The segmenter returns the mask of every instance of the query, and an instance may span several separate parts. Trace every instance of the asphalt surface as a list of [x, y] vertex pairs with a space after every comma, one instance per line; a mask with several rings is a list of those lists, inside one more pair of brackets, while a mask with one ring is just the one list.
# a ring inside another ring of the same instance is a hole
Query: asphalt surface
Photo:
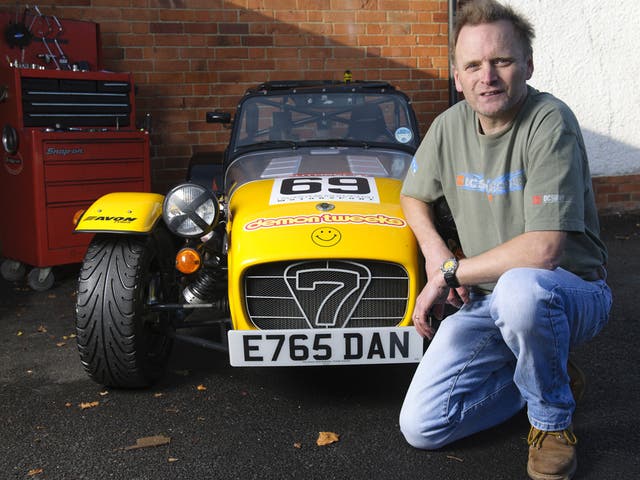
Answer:
[[[406, 445], [398, 429], [398, 412], [414, 366], [255, 369], [230, 367], [225, 354], [178, 342], [174, 350], [167, 375], [153, 388], [142, 390], [108, 390], [88, 379], [81, 366], [73, 339], [76, 266], [55, 268], [56, 282], [48, 292], [35, 292], [22, 284], [12, 284], [0, 279], [0, 479], [9, 479], [347, 479], [397, 479], [474, 480], [525, 479], [527, 421], [523, 412], [501, 426], [458, 442], [440, 451], [423, 452]], [[610, 323], [596, 340], [574, 352], [587, 377], [587, 390], [574, 418], [579, 455], [578, 479], [634, 479], [640, 477], [640, 429], [638, 411], [640, 395], [639, 353], [640, 213], [602, 218], [603, 236], [610, 250], [609, 281], [616, 297]], [[340, 440], [325, 447], [315, 444], [320, 431], [336, 432]], [[163, 445], [130, 449], [146, 436], [170, 442]]]

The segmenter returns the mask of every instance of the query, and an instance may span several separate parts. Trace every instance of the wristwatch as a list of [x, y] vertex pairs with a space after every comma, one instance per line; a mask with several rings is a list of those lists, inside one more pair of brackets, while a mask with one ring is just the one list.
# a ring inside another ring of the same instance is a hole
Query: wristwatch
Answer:
[[452, 257], [446, 260], [445, 260], [440, 269], [443, 273], [446, 284], [451, 288], [456, 288], [461, 287], [456, 276], [456, 272], [458, 268], [458, 260], [454, 257]]

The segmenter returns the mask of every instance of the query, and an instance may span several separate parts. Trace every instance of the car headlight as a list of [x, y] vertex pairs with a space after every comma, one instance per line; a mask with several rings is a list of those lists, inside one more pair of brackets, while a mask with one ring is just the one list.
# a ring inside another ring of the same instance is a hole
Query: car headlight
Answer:
[[170, 231], [180, 236], [187, 237], [200, 237], [210, 232], [218, 223], [220, 212], [220, 206], [218, 200], [212, 191], [200, 185], [194, 184], [181, 184], [174, 188], [166, 195], [163, 206], [163, 218]]

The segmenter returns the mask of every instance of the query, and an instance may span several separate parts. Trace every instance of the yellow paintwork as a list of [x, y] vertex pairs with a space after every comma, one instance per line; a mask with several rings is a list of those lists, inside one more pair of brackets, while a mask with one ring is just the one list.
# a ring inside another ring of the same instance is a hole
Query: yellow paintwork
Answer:
[[75, 232], [106, 232], [149, 233], [162, 214], [163, 195], [151, 193], [129, 192], [117, 192], [107, 194], [101, 197], [92, 204], [82, 216], [76, 227]]
[[[417, 294], [422, 286], [423, 269], [414, 236], [404, 219], [398, 200], [401, 186], [399, 179], [375, 179], [380, 203], [330, 201], [334, 208], [328, 211], [318, 210], [319, 201], [299, 202], [281, 205], [270, 205], [269, 201], [273, 183], [272, 179], [249, 182], [237, 188], [230, 199], [227, 229], [229, 243], [228, 266], [228, 293], [233, 329], [255, 329], [245, 312], [242, 278], [245, 270], [251, 266], [270, 262], [321, 259], [371, 259], [404, 265], [410, 280], [407, 310], [400, 326], [411, 325], [411, 316]], [[76, 228], [76, 232], [149, 233], [162, 214], [163, 195], [148, 193], [118, 192], [105, 195], [94, 202], [83, 215]]]
[[243, 185], [233, 192], [229, 205], [230, 221], [228, 225], [229, 245], [229, 287], [228, 291], [233, 327], [237, 329], [254, 329], [245, 312], [242, 280], [244, 271], [253, 265], [286, 260], [291, 261], [298, 259], [371, 259], [402, 264], [408, 271], [410, 282], [410, 297], [402, 326], [410, 325], [416, 296], [419, 291], [423, 268], [419, 264], [419, 254], [413, 234], [403, 217], [399, 203], [401, 181], [387, 178], [380, 178], [376, 180], [380, 203], [329, 201], [336, 208], [325, 212], [318, 209], [318, 201], [302, 202], [280, 205], [270, 205], [269, 201], [273, 183], [271, 179], [251, 182]]

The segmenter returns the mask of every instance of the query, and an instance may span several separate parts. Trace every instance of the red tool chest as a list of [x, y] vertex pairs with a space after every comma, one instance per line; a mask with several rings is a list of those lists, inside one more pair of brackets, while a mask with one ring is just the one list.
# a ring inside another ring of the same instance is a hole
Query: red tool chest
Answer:
[[47, 289], [53, 282], [51, 266], [81, 262], [92, 235], [73, 233], [73, 218], [75, 213], [88, 206], [101, 195], [117, 191], [150, 191], [149, 138], [148, 133], [135, 128], [133, 79], [128, 73], [88, 72], [2, 67], [0, 71], [0, 119], [3, 130], [3, 165], [0, 169], [0, 201], [4, 211], [0, 220], [0, 253], [5, 259], [2, 265], [2, 275], [9, 280], [23, 273], [25, 264], [35, 267], [29, 274], [29, 285], [37, 289]]

